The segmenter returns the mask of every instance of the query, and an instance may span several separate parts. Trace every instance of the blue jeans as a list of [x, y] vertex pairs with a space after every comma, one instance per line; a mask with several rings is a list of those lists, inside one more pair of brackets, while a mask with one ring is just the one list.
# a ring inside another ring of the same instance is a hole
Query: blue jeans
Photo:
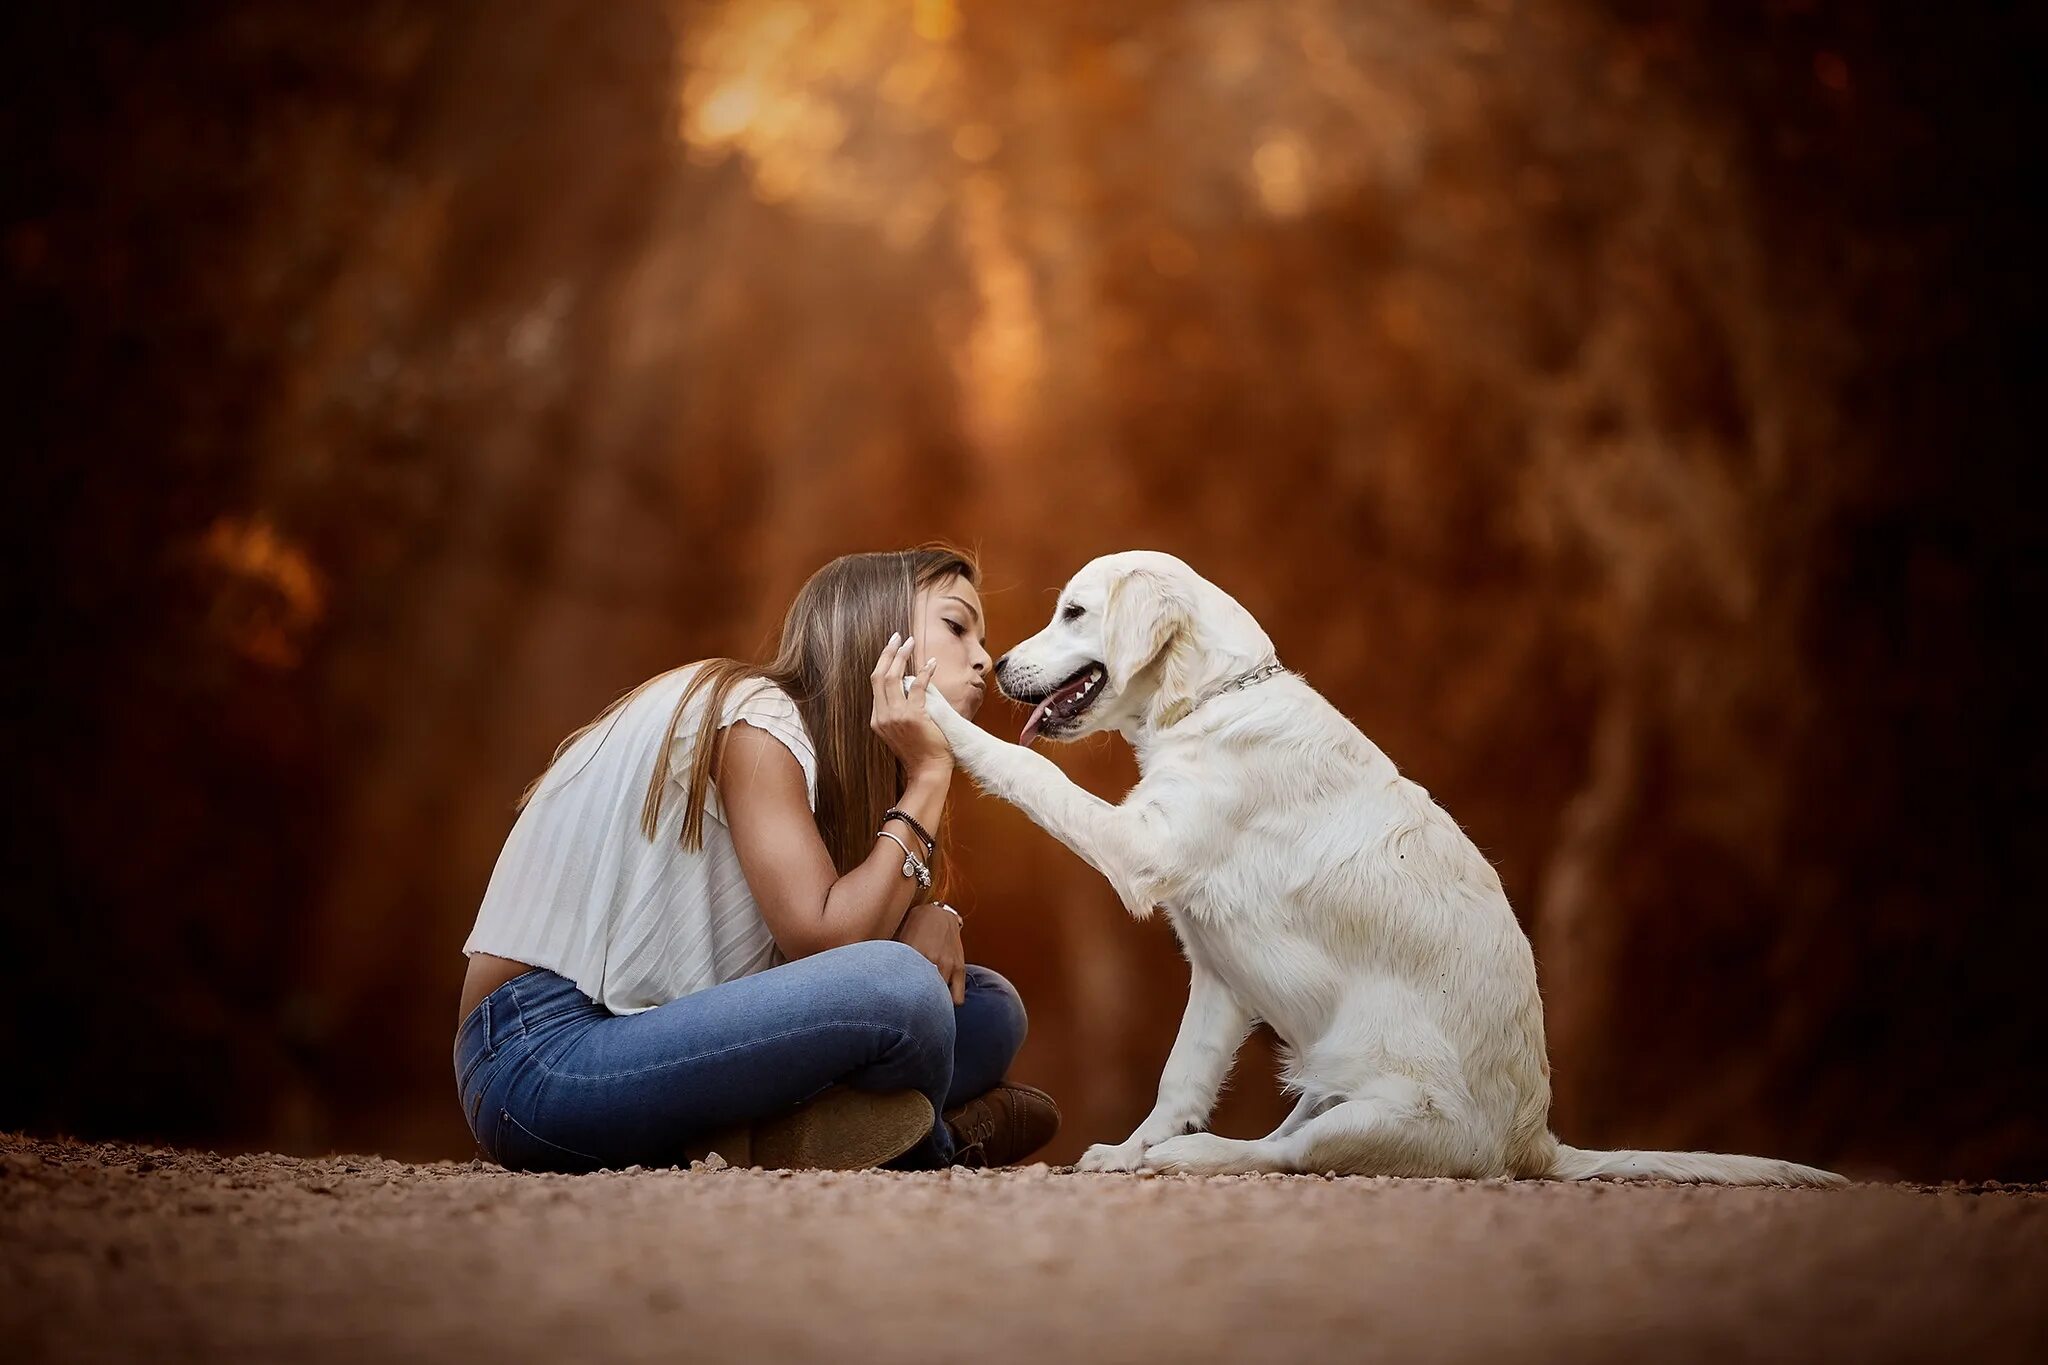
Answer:
[[641, 1013], [614, 1016], [559, 974], [535, 969], [497, 988], [462, 1022], [453, 1051], [459, 1095], [473, 1135], [489, 1157], [514, 1170], [588, 1171], [607, 1167], [675, 1165], [687, 1147], [725, 1128], [773, 1117], [840, 1083], [875, 1092], [917, 1090], [934, 1106], [933, 1134], [897, 1164], [922, 1168], [950, 1164], [953, 1143], [938, 1114], [991, 1089], [1004, 1075], [1024, 1039], [1027, 1016], [1011, 983], [985, 967], [969, 966], [965, 1003], [957, 1007], [935, 966], [913, 948], [893, 940], [848, 945], [702, 990]]

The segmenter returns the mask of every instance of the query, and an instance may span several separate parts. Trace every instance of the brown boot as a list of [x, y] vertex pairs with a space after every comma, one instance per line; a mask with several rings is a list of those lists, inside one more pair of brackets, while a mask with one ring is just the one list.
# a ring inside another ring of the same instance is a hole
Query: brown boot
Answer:
[[973, 1167], [995, 1167], [1013, 1164], [1038, 1151], [1055, 1137], [1060, 1123], [1059, 1111], [1050, 1096], [1034, 1088], [1004, 1081], [983, 1095], [947, 1113], [943, 1118], [955, 1142], [954, 1164]]
[[746, 1127], [738, 1127], [713, 1135], [684, 1153], [684, 1164], [716, 1154], [732, 1166], [796, 1170], [862, 1170], [879, 1166], [911, 1150], [932, 1131], [932, 1105], [915, 1090], [881, 1094], [835, 1086], [790, 1112]]

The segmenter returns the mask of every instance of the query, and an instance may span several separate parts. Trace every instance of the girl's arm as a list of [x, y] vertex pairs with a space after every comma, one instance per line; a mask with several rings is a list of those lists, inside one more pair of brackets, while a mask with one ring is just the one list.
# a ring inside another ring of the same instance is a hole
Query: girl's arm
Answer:
[[[809, 808], [804, 775], [794, 755], [778, 739], [750, 725], [737, 722], [726, 729], [713, 772], [742, 869], [761, 913], [784, 956], [792, 960], [848, 943], [894, 937], [921, 888], [902, 872], [905, 851], [895, 841], [876, 835], [867, 859], [839, 877]], [[892, 638], [871, 675], [874, 697], [872, 727], [904, 765], [907, 784], [897, 804], [928, 830], [938, 829], [953, 774], [951, 750], [925, 710], [925, 695], [936, 661], [913, 677], [907, 695], [902, 682], [913, 641]], [[898, 836], [922, 854], [910, 832], [897, 829]]]
[[[784, 956], [792, 960], [853, 942], [894, 937], [910, 905], [921, 896], [917, 882], [901, 873], [905, 853], [896, 843], [878, 836], [868, 858], [839, 877], [809, 809], [804, 775], [794, 755], [779, 739], [745, 722], [728, 727], [715, 777], [741, 866], [761, 913]], [[952, 774], [929, 772], [912, 777], [899, 804], [928, 830], [937, 828]], [[892, 827], [921, 856], [922, 848], [908, 831]]]

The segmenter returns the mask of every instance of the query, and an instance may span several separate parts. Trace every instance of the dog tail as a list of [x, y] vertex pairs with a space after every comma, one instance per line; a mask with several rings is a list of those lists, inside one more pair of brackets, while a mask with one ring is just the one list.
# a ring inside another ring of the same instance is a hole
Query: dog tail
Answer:
[[1765, 1185], [1819, 1188], [1839, 1187], [1848, 1183], [1844, 1177], [1828, 1171], [1778, 1159], [1713, 1153], [1619, 1150], [1612, 1151], [1582, 1150], [1558, 1142], [1547, 1177], [1562, 1180], [1664, 1180], [1683, 1183], [1730, 1185]]

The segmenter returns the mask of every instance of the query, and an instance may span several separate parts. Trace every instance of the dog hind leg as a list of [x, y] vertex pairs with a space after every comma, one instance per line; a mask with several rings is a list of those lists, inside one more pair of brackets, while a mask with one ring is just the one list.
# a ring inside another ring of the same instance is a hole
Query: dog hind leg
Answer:
[[1428, 1090], [1414, 1080], [1388, 1076], [1369, 1083], [1359, 1094], [1337, 1103], [1282, 1134], [1255, 1141], [1236, 1140], [1199, 1132], [1161, 1142], [1147, 1150], [1142, 1169], [1152, 1172], [1211, 1175], [1277, 1172], [1407, 1176], [1478, 1176], [1498, 1174], [1466, 1129], [1439, 1106]]
[[1407, 1077], [1383, 1076], [1307, 1121], [1279, 1142], [1286, 1169], [1298, 1172], [1398, 1176], [1477, 1177], [1501, 1174], [1497, 1155], [1452, 1110], [1437, 1093]]
[[1319, 1113], [1325, 1110], [1335, 1101], [1329, 1097], [1303, 1094], [1287, 1116], [1267, 1137], [1266, 1141], [1278, 1141], [1291, 1135]]
[[1196, 1132], [1168, 1139], [1147, 1149], [1140, 1169], [1149, 1173], [1211, 1175], [1290, 1172], [1294, 1169], [1289, 1163], [1285, 1142], [1271, 1139], [1248, 1140], [1227, 1138], [1208, 1132]]

